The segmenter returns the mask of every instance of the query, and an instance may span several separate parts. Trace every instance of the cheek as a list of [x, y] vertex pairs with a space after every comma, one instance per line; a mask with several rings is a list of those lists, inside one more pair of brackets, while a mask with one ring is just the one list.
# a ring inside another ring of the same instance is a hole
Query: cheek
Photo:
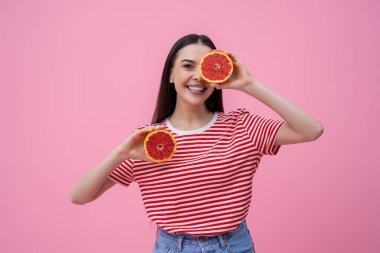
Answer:
[[213, 87], [209, 87], [207, 92], [208, 92], [210, 96], [213, 92], [215, 88]]
[[171, 76], [173, 80], [176, 80], [181, 79], [183, 75], [183, 71], [182, 70], [178, 68], [174, 68], [171, 73]]

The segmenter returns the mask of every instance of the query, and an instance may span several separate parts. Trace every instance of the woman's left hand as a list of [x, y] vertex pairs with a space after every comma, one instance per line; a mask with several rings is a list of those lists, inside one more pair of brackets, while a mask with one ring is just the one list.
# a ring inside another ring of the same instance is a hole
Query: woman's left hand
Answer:
[[217, 89], [230, 89], [243, 90], [254, 83], [254, 79], [249, 72], [245, 65], [234, 55], [228, 52], [226, 52], [231, 58], [233, 62], [234, 68], [233, 72], [231, 76], [226, 82], [219, 84], [210, 84]]

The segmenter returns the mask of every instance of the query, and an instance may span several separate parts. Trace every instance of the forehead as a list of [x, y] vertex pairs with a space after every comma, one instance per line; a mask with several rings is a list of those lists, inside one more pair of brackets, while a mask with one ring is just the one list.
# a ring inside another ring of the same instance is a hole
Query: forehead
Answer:
[[207, 53], [212, 51], [213, 50], [209, 47], [205, 45], [199, 43], [197, 44], [191, 44], [186, 46], [178, 51], [176, 59], [177, 62], [179, 62], [185, 59], [191, 60], [194, 61], [200, 61], [201, 58]]

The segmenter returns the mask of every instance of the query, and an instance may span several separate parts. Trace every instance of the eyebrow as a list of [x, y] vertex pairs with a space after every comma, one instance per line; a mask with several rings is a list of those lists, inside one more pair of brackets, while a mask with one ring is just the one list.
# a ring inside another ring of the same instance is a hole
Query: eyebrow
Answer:
[[185, 59], [180, 62], [182, 62], [186, 61], [196, 64], [196, 62], [188, 59]]

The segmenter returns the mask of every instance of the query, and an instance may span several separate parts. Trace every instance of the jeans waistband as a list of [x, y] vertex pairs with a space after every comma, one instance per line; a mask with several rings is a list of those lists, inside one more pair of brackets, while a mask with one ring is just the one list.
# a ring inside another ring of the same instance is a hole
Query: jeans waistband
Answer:
[[234, 231], [220, 234], [212, 236], [195, 236], [188, 234], [173, 234], [168, 232], [161, 228], [159, 228], [158, 239], [159, 238], [170, 243], [175, 242], [177, 251], [181, 252], [183, 248], [183, 245], [198, 245], [201, 247], [208, 245], [212, 245], [216, 243], [220, 243], [221, 250], [225, 250], [227, 247], [227, 241], [235, 234], [243, 234], [247, 227], [245, 218]]
[[234, 233], [238, 232], [238, 231], [243, 229], [247, 227], [245, 218], [233, 232], [227, 232], [222, 234], [210, 236], [195, 236], [188, 234], [176, 234], [170, 233], [165, 230], [161, 228], [159, 228], [159, 236], [164, 236], [162, 237], [177, 239], [180, 237], [183, 239], [188, 240], [198, 240], [205, 241], [213, 239], [217, 239], [221, 237], [220, 236], [224, 239], [229, 239], [232, 235]]

